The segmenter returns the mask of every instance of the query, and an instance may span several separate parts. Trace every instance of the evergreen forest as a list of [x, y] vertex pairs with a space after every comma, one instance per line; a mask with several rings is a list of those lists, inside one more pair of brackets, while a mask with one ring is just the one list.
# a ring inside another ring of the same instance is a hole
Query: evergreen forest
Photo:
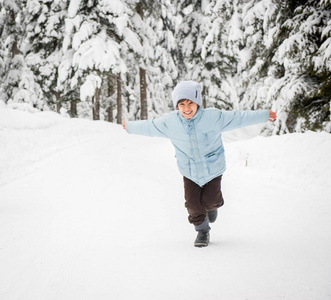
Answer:
[[265, 134], [281, 134], [311, 130], [331, 132], [330, 104], [331, 90], [331, 0], [115, 0], [0, 0], [0, 101], [13, 108], [34, 112], [41, 111], [54, 111], [66, 116], [108, 121], [121, 124], [123, 120], [134, 120], [155, 118], [173, 110], [171, 98], [172, 89], [180, 80], [194, 80], [201, 83], [203, 91], [203, 106], [229, 110], [273, 109], [278, 115], [278, 120], [264, 128]]

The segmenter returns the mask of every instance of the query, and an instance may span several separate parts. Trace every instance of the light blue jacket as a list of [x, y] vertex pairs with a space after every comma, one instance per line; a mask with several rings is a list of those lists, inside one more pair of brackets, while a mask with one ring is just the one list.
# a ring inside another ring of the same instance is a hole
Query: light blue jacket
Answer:
[[224, 173], [226, 167], [222, 137], [222, 132], [231, 130], [246, 126], [268, 121], [269, 117], [269, 110], [247, 111], [223, 111], [213, 108], [205, 109], [199, 108], [195, 115], [189, 120], [185, 118], [177, 111], [172, 112], [162, 117], [152, 120], [146, 120], [127, 122], [126, 129], [128, 133], [150, 136], [166, 137], [170, 139], [175, 148], [178, 168], [181, 174], [201, 186], [202, 186], [214, 178]]

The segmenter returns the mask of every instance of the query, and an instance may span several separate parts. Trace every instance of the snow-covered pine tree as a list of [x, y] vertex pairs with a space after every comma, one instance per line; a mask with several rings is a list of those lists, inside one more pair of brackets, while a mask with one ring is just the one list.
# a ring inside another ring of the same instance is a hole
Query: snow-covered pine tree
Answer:
[[[136, 15], [130, 17], [130, 28], [134, 33], [139, 42], [132, 47], [132, 43], [127, 45], [133, 50], [134, 54], [133, 62], [139, 66], [139, 77], [140, 95], [145, 95], [146, 99], [140, 97], [142, 101], [132, 101], [132, 108], [130, 113], [136, 119], [141, 119], [160, 116], [171, 109], [171, 93], [174, 83], [178, 76], [177, 67], [174, 62], [173, 57], [173, 51], [177, 46], [174, 39], [174, 33], [173, 22], [175, 17], [172, 3], [167, 0], [163, 0], [159, 2], [141, 1], [133, 1], [132, 2], [135, 6]], [[138, 81], [136, 76], [131, 76], [137, 72], [133, 69], [128, 77], [131, 82]], [[130, 61], [128, 67], [130, 68]]]
[[200, 2], [202, 11], [204, 17], [200, 20], [205, 24], [201, 24], [201, 34], [203, 39], [203, 43], [201, 52], [201, 56], [203, 64], [203, 68], [201, 72], [204, 89], [205, 98], [207, 106], [217, 107], [223, 109], [233, 109], [234, 105], [237, 101], [234, 86], [233, 77], [237, 70], [237, 56], [233, 48], [237, 46], [238, 37], [236, 32], [237, 28], [233, 28], [233, 21], [237, 26], [236, 19], [236, 11], [237, 7], [236, 0], [231, 2], [224, 0], [205, 0]]
[[229, 36], [235, 46], [233, 50], [238, 58], [237, 74], [234, 76], [235, 88], [239, 102], [236, 108], [245, 109], [251, 109], [270, 108], [269, 96], [268, 92], [276, 77], [283, 76], [279, 70], [281, 70], [277, 63], [272, 61], [272, 58], [276, 49], [278, 41], [280, 37], [280, 26], [277, 22], [279, 15], [281, 5], [272, 0], [256, 0], [252, 1], [236, 1], [236, 13], [233, 17], [233, 30], [238, 33], [235, 37]]
[[55, 109], [54, 104], [60, 100], [71, 115], [91, 116], [92, 107], [95, 119], [104, 118], [105, 113], [111, 119], [121, 120], [121, 95], [126, 99], [122, 109], [126, 119], [146, 118], [147, 114], [141, 115], [139, 70], [145, 70], [144, 83], [149, 117], [158, 116], [169, 110], [168, 104], [172, 88], [178, 80], [191, 79], [202, 82], [204, 89], [205, 106], [214, 106], [227, 109], [247, 109], [270, 108], [277, 110], [279, 118], [268, 131], [276, 133], [311, 130], [326, 130], [331, 132], [330, 111], [331, 71], [331, 0], [232, 0], [187, 0], [150, 2], [145, 0], [42, 0], [0, 0], [0, 98], [13, 106], [20, 102], [41, 109]]
[[173, 109], [171, 98], [171, 93], [179, 74], [174, 59], [174, 53], [177, 49], [177, 44], [174, 37], [176, 24], [175, 15], [175, 7], [171, 4], [169, 0], [163, 0], [154, 4], [153, 9], [145, 21], [152, 29], [155, 34], [155, 40], [153, 43], [153, 59], [147, 69], [147, 88], [149, 95], [148, 101], [149, 109], [148, 113], [150, 117], [154, 117], [159, 116]]
[[[34, 75], [27, 65], [25, 59], [25, 54], [27, 45], [25, 37], [25, 30], [23, 22], [25, 17], [24, 4], [26, 3], [18, 0], [0, 0], [0, 28], [1, 26], [0, 34], [1, 44], [5, 47], [2, 51], [3, 69], [1, 72], [3, 76], [2, 83], [2, 96], [3, 100], [14, 107], [17, 107], [17, 103], [25, 103], [30, 105], [30, 107], [35, 107], [39, 109], [43, 109], [45, 104], [40, 86], [35, 82]], [[23, 108], [29, 109], [29, 106], [19, 106]]]
[[24, 20], [26, 34], [29, 42], [29, 47], [26, 53], [26, 62], [33, 72], [35, 80], [40, 86], [43, 92], [43, 97], [49, 106], [56, 104], [56, 110], [60, 113], [61, 103], [61, 92], [58, 88], [57, 84], [58, 76], [58, 67], [64, 55], [62, 49], [64, 26], [64, 21], [67, 9], [67, 1], [63, 0], [47, 1], [27, 0], [25, 8], [26, 10], [26, 16]]
[[[154, 33], [145, 23], [144, 19], [147, 14], [145, 1], [130, 0], [130, 1], [121, 2], [116, 3], [117, 11], [114, 11], [114, 2], [102, 1], [108, 4], [109, 8], [104, 10], [108, 25], [108, 33], [120, 46], [121, 67], [119, 68], [120, 73], [108, 81], [112, 82], [116, 82], [116, 88], [117, 93], [116, 105], [112, 105], [118, 109], [121, 105], [126, 119], [143, 119], [147, 118], [149, 106], [147, 102], [147, 84], [146, 67], [149, 61], [148, 58], [152, 49], [149, 44], [149, 40], [154, 40]], [[122, 107], [122, 101], [119, 100], [120, 92], [125, 96], [126, 105]], [[122, 118], [118, 113], [117, 122], [121, 122]], [[110, 89], [112, 92], [116, 89]], [[141, 101], [137, 101], [140, 97]]]
[[111, 71], [116, 74], [124, 68], [120, 55], [120, 47], [117, 41], [116, 42], [108, 31], [112, 29], [109, 24], [104, 24], [105, 16], [109, 11], [113, 11], [116, 16], [121, 15], [123, 8], [123, 3], [117, 0], [117, 5], [113, 5], [108, 1], [97, 1], [71, 0], [68, 10], [68, 17], [66, 20], [66, 38], [64, 42], [64, 49], [71, 51], [72, 63], [74, 71], [70, 83], [71, 89], [80, 89], [80, 100], [87, 104], [80, 107], [79, 114], [86, 114], [86, 107], [92, 107], [92, 118], [96, 120], [100, 119], [105, 113], [104, 108], [100, 106], [101, 100], [101, 88], [105, 74]]
[[144, 21], [145, 15], [150, 6], [148, 6], [147, 1], [142, 0], [135, 2], [135, 10], [136, 14], [132, 20], [133, 29], [137, 34], [139, 38], [142, 45], [142, 52], [138, 53], [137, 54], [138, 63], [139, 67], [139, 75], [140, 97], [140, 119], [145, 121], [148, 117], [148, 113], [147, 92], [146, 70], [148, 62], [146, 62], [150, 53], [150, 45], [148, 37], [154, 36], [154, 34], [146, 25]]
[[227, 45], [228, 38], [227, 31], [230, 18], [234, 7], [225, 0], [202, 0], [190, 1], [182, 0], [178, 2], [177, 10], [181, 23], [178, 27], [177, 35], [178, 45], [178, 58], [181, 59], [181, 77], [185, 79], [191, 79], [202, 83], [203, 89], [204, 106], [211, 106], [228, 109], [232, 108], [231, 90], [229, 86], [231, 85], [230, 77], [233, 75], [236, 69], [236, 60], [234, 55], [228, 50]]
[[2, 88], [4, 92], [2, 95], [3, 100], [6, 102], [14, 97], [17, 91], [17, 87], [20, 80], [19, 73], [22, 68], [22, 57], [19, 50], [19, 45], [22, 34], [22, 28], [20, 23], [17, 23], [16, 19], [21, 10], [18, 1], [0, 0], [0, 30], [2, 65], [1, 74]]
[[202, 74], [204, 67], [203, 61], [201, 55], [204, 37], [208, 34], [208, 29], [204, 27], [206, 24], [206, 19], [202, 12], [201, 1], [199, 0], [190, 1], [186, 0], [180, 0], [176, 3], [176, 7], [178, 22], [176, 33], [177, 47], [177, 60], [179, 64], [178, 68], [180, 71], [180, 79], [193, 80], [203, 83], [203, 76]]
[[330, 5], [323, 1], [295, 1], [289, 0], [280, 2], [269, 0], [259, 0], [240, 3], [242, 14], [241, 20], [243, 31], [242, 47], [238, 51], [239, 60], [238, 71], [236, 78], [238, 95], [240, 100], [239, 107], [244, 109], [271, 108], [277, 111], [279, 117], [274, 125], [268, 129], [274, 133], [283, 133], [311, 129], [315, 130], [325, 128], [330, 116], [328, 90], [330, 73], [323, 64], [328, 65], [327, 44], [330, 29], [327, 24], [330, 19]]
[[286, 107], [287, 118], [286, 122], [287, 130], [291, 132], [295, 131], [318, 130], [327, 130], [331, 133], [330, 107], [331, 101], [331, 3], [329, 0], [317, 0], [315, 1], [301, 1], [302, 5], [297, 6], [292, 3], [295, 1], [288, 1], [292, 14], [285, 22], [283, 26], [288, 35], [278, 49], [279, 52], [278, 59], [282, 58], [285, 69], [285, 73], [291, 74], [291, 81], [289, 84], [291, 96], [290, 101]]
[[108, 121], [112, 121], [114, 118], [114, 113], [116, 110], [116, 120], [118, 124], [121, 124], [123, 119], [123, 102], [122, 98], [123, 76], [127, 70], [124, 61], [126, 53], [123, 49], [122, 45], [124, 42], [123, 32], [127, 26], [128, 18], [131, 13], [130, 8], [126, 5], [125, 1], [119, 1], [115, 2], [103, 0], [99, 2], [98, 8], [101, 25], [106, 31], [107, 37], [113, 41], [118, 45], [119, 52], [119, 58], [118, 65], [111, 67], [103, 72], [103, 82], [102, 86], [103, 94], [103, 106], [107, 109]]
[[4, 28], [5, 16], [4, 12], [6, 11], [1, 7], [1, 3], [0, 5], [0, 50], [0, 101], [1, 101], [5, 102], [5, 98], [6, 98], [5, 94], [3, 90], [4, 83], [5, 69], [5, 56], [4, 43], [3, 36], [4, 38], [3, 32]]
[[[120, 47], [121, 66], [120, 71], [121, 81], [121, 91], [124, 101], [122, 99], [122, 118], [129, 119], [136, 119], [140, 111], [139, 98], [139, 77], [138, 73], [139, 71], [137, 59], [137, 53], [143, 52], [143, 50], [138, 36], [132, 28], [132, 19], [136, 16], [135, 0], [122, 2], [122, 10], [112, 14], [112, 9], [108, 9], [107, 17], [109, 23], [114, 25], [109, 26], [112, 32], [110, 35], [117, 41]], [[112, 97], [110, 102], [112, 108], [117, 110], [118, 98], [118, 93], [117, 83], [119, 83], [119, 74], [113, 74], [107, 78], [109, 83], [108, 95], [116, 95], [116, 99]]]

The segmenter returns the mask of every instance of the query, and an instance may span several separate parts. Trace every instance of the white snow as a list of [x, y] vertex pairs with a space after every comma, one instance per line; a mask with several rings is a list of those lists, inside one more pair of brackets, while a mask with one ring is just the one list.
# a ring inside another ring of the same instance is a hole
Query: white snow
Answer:
[[330, 258], [331, 232], [330, 172], [331, 168], [331, 135], [323, 132], [266, 137], [256, 136], [258, 126], [224, 134], [228, 168], [221, 183], [226, 205], [219, 210], [219, 218], [212, 226], [210, 246], [202, 249], [192, 247], [196, 234], [188, 222], [183, 196], [182, 178], [178, 172], [171, 143], [165, 139], [128, 135], [120, 126], [104, 122], [64, 118], [54, 113], [35, 113], [15, 110], [1, 103], [0, 111], [0, 299], [48, 300], [99, 299], [179, 299], [271, 300], [276, 299], [303, 300], [326, 300], [331, 298], [331, 262]]
[[81, 5], [81, 0], [71, 0], [68, 8], [68, 17], [70, 18], [74, 18], [77, 14], [79, 9], [80, 3]]
[[80, 90], [80, 100], [82, 101], [86, 101], [90, 96], [90, 98], [94, 96], [97, 88], [100, 88], [101, 84], [101, 78], [98, 76], [93, 74], [89, 74], [86, 78], [86, 81], [81, 85]]

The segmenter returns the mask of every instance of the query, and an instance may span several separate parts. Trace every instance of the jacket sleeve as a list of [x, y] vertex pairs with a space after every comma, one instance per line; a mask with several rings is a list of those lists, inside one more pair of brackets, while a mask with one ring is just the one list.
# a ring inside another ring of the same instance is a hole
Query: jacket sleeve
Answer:
[[270, 114], [268, 110], [259, 110], [255, 111], [221, 111], [220, 120], [220, 128], [222, 132], [236, 129], [247, 126], [254, 125], [260, 123], [267, 122], [269, 118], [269, 114]]
[[167, 137], [166, 132], [166, 126], [163, 118], [160, 118], [152, 120], [147, 120], [131, 121], [126, 123], [126, 131], [131, 134], [136, 134], [148, 136], [159, 137]]

